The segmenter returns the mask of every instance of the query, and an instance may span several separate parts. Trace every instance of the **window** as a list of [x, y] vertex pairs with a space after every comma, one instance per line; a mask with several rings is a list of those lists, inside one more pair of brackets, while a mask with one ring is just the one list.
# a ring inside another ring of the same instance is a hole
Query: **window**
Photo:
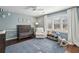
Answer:
[[55, 20], [54, 23], [54, 29], [60, 29], [60, 20]]
[[60, 29], [60, 24], [54, 24], [54, 29]]
[[66, 30], [67, 30], [67, 24], [63, 24], [63, 29]]
[[49, 30], [50, 29], [52, 28], [52, 24], [50, 22], [48, 25]]
[[48, 29], [52, 29], [52, 20], [50, 20], [52, 19], [48, 20]]
[[68, 30], [68, 26], [67, 19], [64, 19], [63, 22], [63, 31], [67, 31]]

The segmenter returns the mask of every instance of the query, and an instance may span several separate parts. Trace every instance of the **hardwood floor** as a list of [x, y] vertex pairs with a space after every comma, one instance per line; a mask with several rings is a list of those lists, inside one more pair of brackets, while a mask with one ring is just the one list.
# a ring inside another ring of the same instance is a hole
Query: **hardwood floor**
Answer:
[[78, 47], [75, 45], [67, 45], [66, 47], [66, 51], [69, 53], [79, 53], [79, 47]]

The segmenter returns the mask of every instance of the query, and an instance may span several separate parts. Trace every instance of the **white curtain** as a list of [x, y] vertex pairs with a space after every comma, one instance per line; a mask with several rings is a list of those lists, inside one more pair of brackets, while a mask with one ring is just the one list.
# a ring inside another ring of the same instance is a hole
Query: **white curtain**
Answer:
[[69, 27], [68, 34], [68, 42], [71, 44], [76, 44], [78, 47], [79, 45], [78, 38], [77, 40], [78, 35], [77, 31], [78, 31], [77, 27], [78, 23], [77, 21], [78, 21], [77, 8], [75, 7], [72, 8], [67, 10], [68, 20], [68, 29]]

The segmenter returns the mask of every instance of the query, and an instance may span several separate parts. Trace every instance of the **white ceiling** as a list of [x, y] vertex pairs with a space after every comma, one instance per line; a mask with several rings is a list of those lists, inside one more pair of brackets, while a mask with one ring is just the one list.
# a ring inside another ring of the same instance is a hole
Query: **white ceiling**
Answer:
[[[0, 6], [0, 8], [2, 8], [6, 11], [14, 12], [28, 15], [38, 17], [36, 16], [40, 16], [46, 14], [55, 12], [61, 10], [66, 9], [72, 7], [70, 6]], [[35, 11], [34, 9], [33, 11], [33, 7], [36, 7]]]

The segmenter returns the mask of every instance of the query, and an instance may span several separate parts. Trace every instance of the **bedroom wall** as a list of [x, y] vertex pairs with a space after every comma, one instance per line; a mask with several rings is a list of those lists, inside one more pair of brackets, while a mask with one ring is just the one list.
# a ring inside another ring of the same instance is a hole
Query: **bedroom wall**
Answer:
[[[12, 38], [16, 38], [16, 32], [17, 34], [16, 29], [16, 25], [20, 24], [24, 24], [31, 25], [33, 28], [33, 21], [34, 17], [22, 14], [15, 13], [9, 12], [5, 11], [7, 12], [4, 12], [4, 15], [6, 15], [6, 16], [4, 19], [1, 14], [0, 16], [0, 30], [6, 30], [7, 31], [6, 36], [6, 40], [8, 40]], [[10, 13], [12, 15], [9, 16], [6, 14]]]

